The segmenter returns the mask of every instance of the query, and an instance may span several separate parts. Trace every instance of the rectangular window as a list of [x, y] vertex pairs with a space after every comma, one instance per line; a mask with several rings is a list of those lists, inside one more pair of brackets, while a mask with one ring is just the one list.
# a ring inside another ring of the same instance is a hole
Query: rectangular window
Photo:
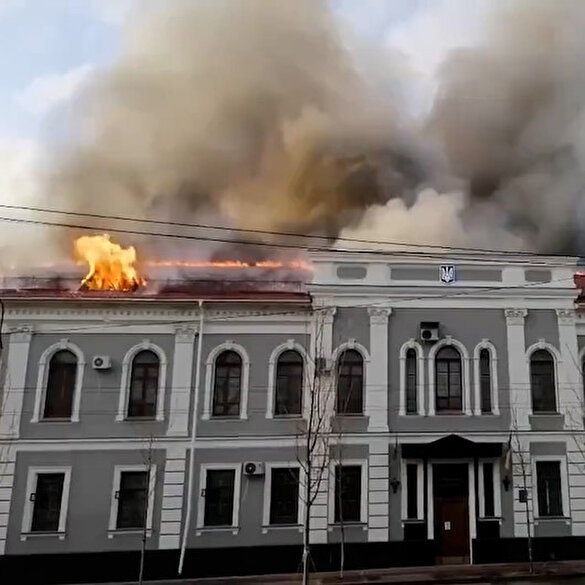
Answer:
[[418, 414], [417, 403], [417, 356], [414, 349], [408, 349], [406, 356], [406, 410], [407, 414]]
[[271, 478], [270, 509], [270, 524], [298, 524], [299, 477], [299, 468], [279, 468], [277, 469], [272, 469]]
[[204, 526], [232, 526], [233, 520], [234, 495], [235, 491], [235, 470], [232, 469], [228, 470], [207, 470], [205, 493]]
[[483, 465], [483, 483], [484, 505], [484, 517], [491, 517], [495, 516], [494, 484], [493, 477], [494, 472], [493, 463], [485, 462]]
[[146, 509], [148, 498], [148, 471], [128, 471], [121, 472], [119, 489], [116, 495], [118, 502], [118, 506], [116, 524], [116, 529], [135, 529], [144, 527]]
[[537, 461], [536, 466], [539, 516], [543, 517], [558, 516], [563, 516], [560, 461]]
[[65, 477], [65, 473], [39, 473], [37, 477], [35, 494], [31, 494], [31, 498], [34, 502], [31, 528], [31, 532], [57, 532], [59, 529], [59, 523], [61, 511], [63, 489]]
[[479, 367], [480, 371], [480, 384], [481, 406], [481, 413], [492, 413], [491, 394], [491, 384], [492, 386], [491, 376], [490, 355], [488, 349], [482, 349], [480, 353]]
[[338, 465], [335, 469], [335, 489], [334, 522], [361, 522], [361, 474], [362, 470], [361, 466], [342, 466]]
[[406, 472], [407, 478], [407, 519], [418, 519], [418, 464], [407, 464], [407, 468]]

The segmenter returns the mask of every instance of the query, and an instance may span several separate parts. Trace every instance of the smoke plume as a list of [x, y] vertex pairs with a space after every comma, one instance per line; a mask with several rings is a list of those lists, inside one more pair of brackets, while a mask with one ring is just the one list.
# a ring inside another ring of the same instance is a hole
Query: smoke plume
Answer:
[[80, 118], [74, 142], [61, 154], [50, 188], [52, 202], [66, 208], [118, 215], [200, 220], [236, 227], [324, 234], [333, 240], [339, 236], [465, 246], [515, 247], [541, 251], [575, 251], [580, 205], [584, 194], [585, 132], [585, 38], [580, 28], [585, 19], [585, 6], [578, 0], [563, 0], [562, 5], [540, 0], [505, 3], [492, 15], [485, 42], [478, 46], [452, 52], [440, 69], [435, 104], [426, 118], [413, 120], [408, 108], [408, 68], [398, 54], [356, 38], [341, 24], [326, 3], [313, 0], [286, 2], [263, 0], [188, 2], [175, 0], [169, 10], [145, 14], [127, 30], [122, 57], [112, 69], [98, 75], [79, 106]]

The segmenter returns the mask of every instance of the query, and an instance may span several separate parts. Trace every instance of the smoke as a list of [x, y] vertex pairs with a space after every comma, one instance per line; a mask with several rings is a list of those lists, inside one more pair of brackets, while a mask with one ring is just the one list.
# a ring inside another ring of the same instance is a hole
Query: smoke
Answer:
[[119, 215], [203, 221], [236, 227], [287, 231], [349, 237], [435, 244], [575, 252], [579, 213], [585, 187], [583, 172], [585, 160], [585, 38], [581, 30], [585, 7], [579, 0], [564, 0], [562, 6], [545, 0], [505, 2], [491, 15], [485, 38], [479, 45], [450, 52], [438, 72], [435, 103], [423, 119], [413, 119], [408, 104], [410, 75], [407, 62], [395, 52], [354, 37], [324, 1], [219, 0], [194, 2], [174, 1], [171, 9], [145, 13], [128, 28], [123, 52], [116, 66], [98, 75], [80, 103], [74, 138], [59, 155], [49, 188], [54, 206]]

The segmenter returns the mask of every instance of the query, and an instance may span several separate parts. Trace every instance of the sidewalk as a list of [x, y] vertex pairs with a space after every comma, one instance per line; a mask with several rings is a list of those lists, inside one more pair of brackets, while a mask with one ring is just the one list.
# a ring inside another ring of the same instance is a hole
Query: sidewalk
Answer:
[[[476, 565], [462, 565], [347, 571], [341, 580], [337, 572], [311, 574], [310, 585], [358, 585], [375, 583], [376, 585], [397, 584], [469, 584], [474, 583], [484, 585], [495, 583], [501, 585], [508, 583], [525, 584], [535, 583], [548, 584], [585, 584], [585, 561], [559, 561], [561, 562], [534, 563], [532, 574], [527, 563]], [[152, 581], [147, 581], [144, 585], [299, 585], [302, 577], [298, 574], [273, 575]], [[123, 585], [110, 583], [109, 585]], [[128, 583], [124, 585], [136, 585]]]

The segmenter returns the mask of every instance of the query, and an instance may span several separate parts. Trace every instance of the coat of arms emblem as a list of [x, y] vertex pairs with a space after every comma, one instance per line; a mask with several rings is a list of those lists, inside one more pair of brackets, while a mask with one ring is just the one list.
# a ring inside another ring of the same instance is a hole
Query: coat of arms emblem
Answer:
[[452, 265], [440, 265], [440, 278], [441, 282], [448, 284], [455, 282], [455, 267]]

